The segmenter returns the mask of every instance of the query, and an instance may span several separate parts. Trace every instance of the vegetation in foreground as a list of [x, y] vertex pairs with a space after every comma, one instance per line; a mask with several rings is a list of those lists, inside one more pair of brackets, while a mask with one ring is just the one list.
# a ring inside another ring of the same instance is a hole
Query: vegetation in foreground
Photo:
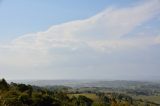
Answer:
[[133, 99], [132, 97], [122, 93], [118, 93], [112, 92], [108, 93], [100, 92], [90, 92], [86, 93], [74, 91], [69, 91], [67, 87], [63, 89], [58, 89], [53, 90], [42, 87], [33, 86], [29, 85], [12, 83], [8, 84], [5, 79], [1, 79], [3, 80], [0, 80], [0, 106], [160, 106], [159, 104], [153, 102], [145, 101], [141, 100], [143, 99]]

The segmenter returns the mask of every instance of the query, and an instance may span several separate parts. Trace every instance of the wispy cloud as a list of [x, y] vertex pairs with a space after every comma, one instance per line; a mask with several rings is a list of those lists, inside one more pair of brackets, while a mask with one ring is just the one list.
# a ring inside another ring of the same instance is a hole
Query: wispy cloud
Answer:
[[[57, 64], [58, 61], [60, 65], [64, 61], [74, 60], [73, 58], [77, 59], [77, 54], [82, 54], [84, 59], [90, 54], [102, 53], [106, 53], [106, 54], [118, 51], [125, 51], [129, 49], [133, 49], [136, 50], [140, 48], [146, 48], [160, 43], [160, 39], [159, 34], [152, 36], [154, 35], [139, 37], [136, 34], [138, 33], [133, 33], [135, 29], [142, 26], [147, 22], [160, 15], [160, 4], [159, 0], [147, 0], [149, 1], [131, 7], [121, 8], [110, 7], [98, 14], [94, 16], [84, 20], [79, 20], [66, 23], [58, 25], [54, 25], [47, 30], [46, 31], [23, 35], [13, 40], [9, 43], [4, 45], [0, 45], [0, 66], [19, 67], [25, 68], [28, 67], [36, 67], [37, 65], [41, 66], [51, 64]], [[132, 36], [127, 38], [124, 37], [128, 35]], [[145, 31], [144, 34], [148, 34]], [[63, 68], [63, 63], [62, 66]]]
[[[71, 47], [72, 49], [73, 44], [77, 44], [79, 45], [80, 43], [85, 44], [87, 45], [96, 41], [100, 42], [100, 41], [104, 42], [123, 42], [124, 40], [125, 39], [121, 38], [127, 34], [132, 33], [133, 30], [142, 25], [159, 14], [160, 14], [160, 4], [158, 0], [153, 0], [136, 6], [124, 8], [111, 8], [107, 9], [100, 13], [88, 19], [75, 21], [70, 22], [59, 25], [55, 25], [50, 28], [46, 31], [42, 32], [39, 32], [22, 36], [14, 40], [13, 39], [12, 45], [15, 46], [19, 46], [33, 48], [34, 46], [36, 50], [38, 48], [42, 48], [67, 47]], [[119, 47], [121, 44], [119, 43]], [[118, 41], [121, 40], [123, 41]], [[122, 46], [124, 45], [123, 43]]]

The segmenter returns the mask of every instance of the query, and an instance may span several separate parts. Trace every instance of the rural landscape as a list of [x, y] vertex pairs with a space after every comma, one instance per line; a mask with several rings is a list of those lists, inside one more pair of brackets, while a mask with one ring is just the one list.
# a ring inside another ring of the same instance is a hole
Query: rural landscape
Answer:
[[160, 0], [0, 0], [0, 106], [160, 106]]
[[[36, 86], [37, 81], [36, 81], [33, 81], [35, 85], [31, 85], [19, 83], [7, 83], [5, 79], [0, 80], [0, 106], [160, 106], [160, 82], [149, 82], [127, 81], [90, 81], [86, 82], [82, 81], [60, 81], [62, 83], [63, 82], [63, 85], [57, 85], [53, 85], [53, 82], [60, 82], [58, 81], [38, 81], [43, 83], [45, 82], [47, 85]], [[52, 82], [52, 85], [51, 83], [46, 83], [48, 82]]]

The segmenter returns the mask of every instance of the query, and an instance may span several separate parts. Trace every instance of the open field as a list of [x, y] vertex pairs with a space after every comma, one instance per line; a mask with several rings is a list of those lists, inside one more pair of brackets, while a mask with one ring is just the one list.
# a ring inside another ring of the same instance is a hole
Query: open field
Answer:
[[77, 97], [81, 95], [89, 98], [95, 101], [99, 100], [98, 99], [98, 95], [97, 97], [96, 94], [82, 93], [84, 94], [69, 94], [70, 97], [74, 96]]
[[160, 104], [160, 96], [133, 96], [133, 98], [138, 99], [140, 99], [153, 102]]

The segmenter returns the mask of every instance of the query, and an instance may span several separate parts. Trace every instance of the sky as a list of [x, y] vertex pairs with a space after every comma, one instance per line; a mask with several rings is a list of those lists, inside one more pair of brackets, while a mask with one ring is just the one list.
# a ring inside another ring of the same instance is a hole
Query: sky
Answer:
[[122, 80], [160, 80], [160, 0], [82, 0], [77, 1], [73, 0], [23, 0], [0, 0], [0, 78], [13, 79], [77, 79]]

